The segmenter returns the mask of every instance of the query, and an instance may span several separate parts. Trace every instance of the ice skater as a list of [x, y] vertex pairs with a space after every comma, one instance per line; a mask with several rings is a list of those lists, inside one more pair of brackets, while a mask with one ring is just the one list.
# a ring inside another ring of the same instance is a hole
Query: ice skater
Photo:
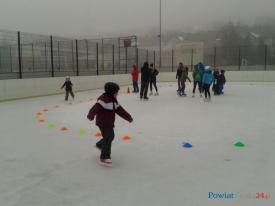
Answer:
[[117, 100], [117, 96], [120, 88], [118, 84], [111, 82], [107, 82], [104, 87], [105, 91], [98, 99], [97, 102], [90, 110], [87, 117], [90, 121], [93, 121], [96, 115], [96, 124], [99, 128], [101, 132], [103, 137], [100, 141], [96, 143], [96, 147], [101, 150], [100, 161], [100, 165], [112, 167], [111, 151], [112, 142], [115, 136], [114, 131], [115, 115], [117, 114], [124, 119], [132, 123], [133, 119], [129, 113], [120, 106]]
[[213, 85], [212, 89], [214, 93], [214, 95], [219, 95], [219, 91], [218, 82], [220, 75], [219, 69], [217, 68], [215, 68], [213, 72], [213, 77], [214, 77], [213, 81]]
[[177, 92], [180, 92], [181, 86], [181, 78], [183, 71], [183, 67], [184, 69], [183, 65], [184, 64], [180, 62], [177, 70], [176, 77], [176, 78], [178, 82], [178, 88]]
[[207, 66], [203, 76], [202, 82], [204, 90], [205, 96], [205, 102], [207, 101], [211, 101], [210, 87], [213, 82], [214, 76], [213, 78], [212, 72], [210, 66]]
[[139, 74], [138, 67], [135, 65], [133, 65], [132, 75], [133, 87], [133, 93], [139, 93], [139, 88], [138, 84]]
[[150, 67], [151, 71], [150, 84], [150, 96], [154, 95], [153, 94], [153, 85], [155, 89], [155, 92], [156, 90], [155, 96], [158, 96], [159, 95], [158, 90], [157, 83], [156, 85], [157, 80], [157, 76], [159, 73], [159, 72], [154, 66], [154, 64], [151, 64]]
[[198, 89], [200, 94], [200, 97], [202, 97], [202, 80], [203, 74], [199, 67], [199, 64], [198, 64], [194, 66], [193, 77], [193, 97], [192, 95], [193, 99], [195, 97], [195, 93], [197, 85], [198, 85]]
[[69, 78], [67, 75], [66, 80], [62, 87], [61, 88], [62, 90], [65, 86], [65, 92], [66, 90], [65, 97], [65, 101], [68, 101], [69, 93], [74, 100], [75, 95], [74, 97], [73, 88], [72, 90], [73, 85], [71, 81], [70, 80], [70, 76]]
[[189, 71], [188, 67], [184, 67], [181, 77], [180, 81], [181, 87], [179, 93], [180, 96], [186, 96], [185, 90], [186, 86], [186, 81], [187, 79], [190, 83], [192, 82], [190, 78], [188, 76], [188, 69]]
[[219, 90], [219, 94], [224, 94], [224, 86], [226, 82], [225, 74], [225, 70], [221, 70], [221, 75], [220, 73], [218, 84]]
[[151, 71], [150, 71], [148, 62], [145, 62], [141, 70], [141, 84], [140, 99], [149, 100], [148, 96], [147, 96], [149, 84], [151, 75]]

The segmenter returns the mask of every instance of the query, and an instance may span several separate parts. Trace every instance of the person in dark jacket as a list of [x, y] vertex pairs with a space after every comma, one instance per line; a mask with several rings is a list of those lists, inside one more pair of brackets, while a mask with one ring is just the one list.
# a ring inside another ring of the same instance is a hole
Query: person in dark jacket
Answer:
[[156, 94], [154, 95], [158, 96], [159, 95], [158, 90], [158, 88], [156, 84], [156, 78], [159, 73], [159, 72], [154, 66], [154, 64], [151, 64], [150, 67], [151, 72], [150, 85], [150, 96], [153, 95], [153, 85], [156, 91]]
[[70, 77], [66, 77], [66, 81], [65, 82], [61, 88], [62, 90], [65, 86], [65, 92], [66, 90], [65, 97], [65, 101], [68, 101], [69, 94], [71, 95], [74, 100], [75, 95], [74, 97], [74, 94], [72, 88], [73, 85], [71, 81], [70, 82]]
[[218, 83], [219, 89], [219, 94], [224, 94], [224, 90], [223, 92], [224, 89], [224, 86], [226, 82], [226, 79], [224, 73], [225, 75], [225, 70], [221, 70], [221, 74], [220, 74]]
[[96, 115], [96, 124], [99, 128], [101, 132], [103, 137], [100, 141], [96, 143], [96, 147], [101, 150], [100, 164], [106, 166], [112, 166], [111, 153], [111, 148], [112, 142], [115, 136], [114, 131], [115, 115], [117, 114], [124, 119], [132, 123], [133, 119], [129, 113], [121, 106], [119, 104], [117, 100], [117, 96], [120, 88], [117, 84], [112, 82], [105, 83], [105, 93], [101, 95], [98, 99], [96, 104], [91, 108], [87, 116], [90, 121], [93, 121]]
[[147, 95], [150, 79], [151, 75], [151, 71], [150, 71], [148, 62], [145, 62], [141, 70], [141, 84], [140, 99], [148, 100], [149, 99]]
[[177, 91], [179, 92], [181, 88], [181, 78], [183, 71], [184, 68], [183, 63], [180, 62], [177, 70], [176, 78], [178, 81], [178, 90]]
[[215, 68], [213, 72], [213, 74], [214, 80], [212, 89], [214, 93], [214, 95], [218, 95], [219, 93], [218, 82], [220, 74], [219, 69], [217, 68]]
[[188, 67], [184, 67], [183, 70], [181, 77], [181, 88], [179, 94], [181, 96], [186, 96], [185, 90], [186, 86], [186, 80], [188, 80], [191, 84], [191, 80], [188, 76], [189, 67], [188, 69]]

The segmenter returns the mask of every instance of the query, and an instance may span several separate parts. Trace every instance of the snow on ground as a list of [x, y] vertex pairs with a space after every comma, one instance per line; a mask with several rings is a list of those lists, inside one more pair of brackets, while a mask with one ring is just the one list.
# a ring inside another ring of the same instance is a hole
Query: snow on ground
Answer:
[[[63, 95], [58, 95], [0, 103], [0, 206], [107, 206], [173, 206], [184, 205], [188, 206], [225, 205], [274, 205], [275, 193], [275, 161], [275, 113], [274, 109], [275, 95], [275, 84], [227, 84], [225, 96], [213, 97], [212, 103], [206, 103], [199, 97], [191, 98], [191, 86], [187, 86], [188, 97], [177, 97], [175, 83], [162, 83], [159, 96], [152, 96], [148, 102], [138, 100], [138, 96], [131, 94], [125, 94], [127, 88], [122, 88], [119, 101], [133, 116], [135, 122], [131, 124], [117, 117], [115, 132], [116, 136], [112, 150], [113, 168], [104, 168], [98, 164], [99, 152], [95, 148], [97, 127], [85, 118], [94, 101], [88, 101], [95, 98], [103, 91], [93, 91], [77, 93], [77, 99], [70, 104], [63, 101]], [[239, 195], [232, 199], [208, 199], [209, 192], [218, 193], [233, 193]], [[266, 200], [254, 199], [258, 192], [272, 195]], [[40, 123], [35, 117], [37, 112], [41, 112], [46, 123]], [[232, 145], [240, 140], [247, 146], [243, 148], [236, 148]], [[194, 148], [188, 149], [181, 147], [184, 142], [192, 144]], [[128, 134], [132, 139], [126, 142], [120, 138]], [[58, 130], [63, 127], [69, 128], [64, 133]], [[53, 124], [54, 128], [48, 128], [48, 124]], [[50, 111], [44, 112], [44, 108]]]

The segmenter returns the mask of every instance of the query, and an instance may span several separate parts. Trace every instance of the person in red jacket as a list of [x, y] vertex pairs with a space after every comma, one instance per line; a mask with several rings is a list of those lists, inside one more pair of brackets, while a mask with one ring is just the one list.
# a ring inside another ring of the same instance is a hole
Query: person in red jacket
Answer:
[[115, 115], [117, 114], [124, 119], [132, 123], [133, 119], [129, 113], [120, 106], [117, 100], [117, 96], [120, 88], [118, 84], [111, 82], [107, 82], [104, 87], [105, 91], [98, 99], [97, 102], [90, 110], [87, 117], [90, 121], [93, 121], [96, 115], [96, 124], [99, 128], [101, 132], [103, 137], [100, 141], [96, 143], [96, 147], [101, 151], [100, 164], [104, 166], [112, 166], [111, 153], [111, 146], [115, 135], [114, 133], [114, 129]]
[[139, 93], [139, 88], [138, 84], [139, 74], [138, 67], [135, 65], [133, 65], [132, 77], [133, 85], [133, 93]]

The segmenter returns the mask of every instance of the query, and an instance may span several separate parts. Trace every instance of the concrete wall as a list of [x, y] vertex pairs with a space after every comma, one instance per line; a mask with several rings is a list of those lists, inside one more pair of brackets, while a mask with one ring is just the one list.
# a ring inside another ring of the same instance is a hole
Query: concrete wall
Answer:
[[[55, 78], [40, 78], [16, 80], [0, 80], [0, 101], [7, 100], [30, 97], [63, 93], [64, 92], [60, 88], [64, 82], [64, 77], [59, 77]], [[78, 91], [103, 88], [104, 84], [108, 81], [113, 81], [118, 83], [122, 86], [131, 85], [131, 76], [128, 74], [123, 74], [121, 75], [115, 75], [93, 76], [71, 77], [72, 81], [74, 85], [74, 90]], [[227, 82], [275, 82], [275, 71], [230, 71], [226, 72]], [[158, 80], [162, 82], [175, 82], [176, 73], [159, 73]], [[191, 73], [189, 76], [191, 77]]]

